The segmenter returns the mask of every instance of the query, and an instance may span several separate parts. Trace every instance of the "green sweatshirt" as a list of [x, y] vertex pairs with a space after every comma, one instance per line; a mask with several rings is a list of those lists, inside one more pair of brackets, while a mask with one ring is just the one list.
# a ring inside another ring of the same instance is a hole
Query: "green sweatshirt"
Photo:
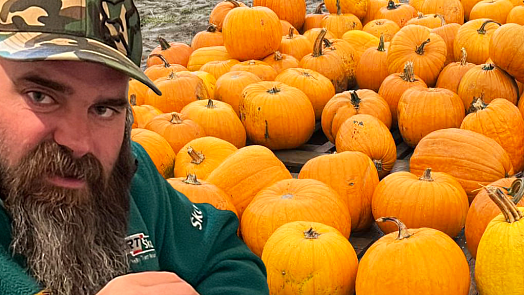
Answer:
[[[269, 294], [266, 278], [266, 270], [261, 260], [249, 250], [237, 236], [238, 220], [235, 214], [229, 211], [218, 210], [208, 204], [193, 204], [183, 195], [173, 189], [162, 177], [143, 148], [139, 144], [132, 142], [133, 152], [138, 161], [138, 168], [131, 186], [130, 221], [126, 241], [129, 247], [129, 257], [132, 272], [153, 271], [169, 271], [175, 273], [191, 285], [202, 295], [227, 294]], [[22, 267], [19, 261], [12, 259], [9, 249], [11, 227], [10, 220], [3, 207], [0, 208], [0, 295], [32, 295], [41, 291], [42, 287], [35, 282]]]

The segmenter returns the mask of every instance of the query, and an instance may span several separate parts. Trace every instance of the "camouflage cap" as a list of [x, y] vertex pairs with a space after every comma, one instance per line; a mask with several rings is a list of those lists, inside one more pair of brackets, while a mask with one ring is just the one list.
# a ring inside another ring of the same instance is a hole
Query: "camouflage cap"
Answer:
[[131, 0], [0, 0], [0, 57], [13, 60], [29, 61], [46, 60], [78, 60], [102, 63], [144, 83], [156, 93], [160, 95], [160, 91], [154, 84], [139, 68], [142, 54], [142, 41], [138, 11]]

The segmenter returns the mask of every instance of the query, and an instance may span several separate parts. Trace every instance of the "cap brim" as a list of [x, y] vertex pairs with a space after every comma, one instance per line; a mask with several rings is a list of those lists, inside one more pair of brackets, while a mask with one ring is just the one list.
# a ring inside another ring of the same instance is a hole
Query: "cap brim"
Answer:
[[96, 40], [87, 38], [68, 35], [44, 33], [22, 32], [0, 32], [0, 57], [12, 60], [34, 61], [47, 60], [61, 60], [86, 61], [100, 63], [122, 72], [146, 85], [158, 95], [162, 93], [149, 78], [141, 71], [139, 67], [119, 51]]

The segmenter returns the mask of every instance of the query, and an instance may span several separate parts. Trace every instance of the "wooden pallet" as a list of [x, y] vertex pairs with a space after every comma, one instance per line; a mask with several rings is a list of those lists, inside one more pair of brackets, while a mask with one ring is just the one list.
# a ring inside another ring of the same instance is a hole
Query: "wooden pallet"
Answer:
[[[314, 133], [309, 141], [305, 144], [296, 149], [288, 150], [274, 151], [275, 155], [283, 162], [290, 171], [295, 178], [305, 163], [309, 160], [318, 156], [332, 153], [336, 151], [335, 145], [327, 140], [322, 130], [319, 122], [317, 122]], [[375, 223], [371, 228], [364, 232], [356, 232], [351, 234], [349, 241], [353, 246], [359, 259], [363, 256], [368, 248], [377, 240], [384, 235]], [[397, 160], [391, 172], [404, 171], [409, 171], [409, 160], [414, 150], [403, 141], [398, 129], [394, 129], [392, 133], [394, 139], [397, 147]], [[467, 249], [466, 245], [466, 241], [463, 230], [454, 240], [455, 240], [464, 253], [469, 264], [470, 268], [471, 281], [469, 295], [478, 295], [474, 278], [475, 259], [471, 255]]]

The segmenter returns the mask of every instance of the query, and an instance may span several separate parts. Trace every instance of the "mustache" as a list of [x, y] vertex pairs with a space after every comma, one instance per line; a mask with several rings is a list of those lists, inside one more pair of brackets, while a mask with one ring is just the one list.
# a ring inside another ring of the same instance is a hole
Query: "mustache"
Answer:
[[72, 152], [69, 148], [59, 145], [54, 142], [43, 142], [37, 147], [32, 155], [29, 155], [36, 161], [40, 161], [48, 165], [43, 166], [47, 175], [57, 176], [65, 178], [74, 178], [87, 181], [89, 183], [96, 183], [105, 175], [100, 161], [93, 154], [87, 154], [80, 158], [74, 158]]

